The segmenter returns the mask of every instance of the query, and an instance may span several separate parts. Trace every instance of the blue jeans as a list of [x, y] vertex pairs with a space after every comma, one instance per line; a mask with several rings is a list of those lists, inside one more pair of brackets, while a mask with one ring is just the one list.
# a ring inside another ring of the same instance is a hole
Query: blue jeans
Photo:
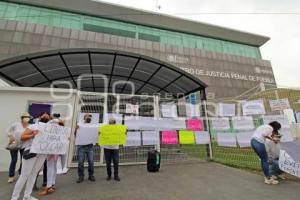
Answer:
[[18, 170], [19, 175], [21, 174], [22, 162], [22, 158], [24, 150], [25, 149], [22, 149], [18, 150], [10, 150], [11, 160], [9, 170], [9, 177], [13, 177], [15, 176], [15, 172], [16, 166], [18, 159], [18, 154], [20, 151], [20, 166]]
[[254, 150], [259, 157], [261, 162], [261, 165], [264, 175], [269, 178], [270, 177], [269, 168], [268, 158], [265, 146], [265, 144], [257, 141], [257, 140], [253, 138], [251, 141], [251, 145]]
[[89, 144], [91, 145], [79, 145], [77, 146], [78, 150], [78, 176], [80, 177], [84, 177], [84, 167], [85, 155], [87, 156], [88, 164], [88, 169], [89, 177], [93, 176], [94, 174], [94, 151], [93, 144]]
[[280, 170], [278, 160], [274, 160], [269, 163], [270, 165], [270, 173], [271, 175], [275, 175], [275, 176], [279, 175], [283, 173], [284, 172]]

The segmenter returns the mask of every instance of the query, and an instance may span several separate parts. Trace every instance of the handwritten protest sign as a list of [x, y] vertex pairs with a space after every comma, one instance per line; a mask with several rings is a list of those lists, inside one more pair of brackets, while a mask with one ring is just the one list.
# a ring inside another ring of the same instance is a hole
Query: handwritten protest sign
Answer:
[[279, 164], [279, 168], [283, 171], [290, 174], [295, 176], [300, 177], [300, 162], [296, 162], [286, 151], [282, 150], [280, 150]]
[[39, 132], [35, 137], [32, 144], [30, 151], [31, 153], [44, 154], [52, 154], [61, 155], [66, 154], [66, 153], [68, 149], [70, 132], [70, 128], [65, 127], [52, 123], [48, 124], [45, 124], [37, 127]]
[[182, 144], [195, 144], [195, 140], [193, 131], [181, 130], [179, 132], [179, 143]]
[[138, 114], [139, 112], [139, 105], [127, 104], [126, 103], [126, 108], [125, 112], [129, 114]]
[[99, 131], [98, 133], [99, 126], [97, 125], [91, 124], [85, 123], [87, 124], [79, 124], [79, 128], [77, 130], [76, 134], [75, 145], [81, 145], [96, 144], [98, 141]]
[[162, 131], [162, 144], [178, 144], [178, 138], [177, 131]]
[[203, 129], [203, 123], [201, 119], [188, 119], [187, 122], [187, 126], [189, 130], [196, 131], [202, 131]]
[[99, 139], [98, 144], [103, 145], [125, 145], [126, 141], [126, 126], [122, 125], [105, 125], [99, 128], [100, 135]]

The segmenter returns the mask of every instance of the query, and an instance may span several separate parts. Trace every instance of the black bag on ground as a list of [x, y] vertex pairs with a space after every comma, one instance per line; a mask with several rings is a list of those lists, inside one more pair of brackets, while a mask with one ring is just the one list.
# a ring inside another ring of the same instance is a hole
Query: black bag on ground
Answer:
[[161, 157], [159, 152], [155, 150], [151, 151], [148, 152], [147, 166], [147, 170], [150, 172], [158, 172], [160, 168], [160, 165]]

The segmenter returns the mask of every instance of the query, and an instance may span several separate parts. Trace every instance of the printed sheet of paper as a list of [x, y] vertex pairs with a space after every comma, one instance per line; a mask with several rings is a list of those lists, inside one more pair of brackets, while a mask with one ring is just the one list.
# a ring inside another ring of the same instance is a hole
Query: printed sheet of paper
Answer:
[[212, 128], [213, 130], [217, 130], [221, 131], [222, 130], [226, 130], [230, 129], [229, 118], [228, 118], [222, 117], [224, 118], [211, 118], [211, 122]]
[[269, 124], [271, 122], [276, 121], [280, 123], [282, 128], [290, 128], [290, 126], [288, 118], [286, 115], [265, 115], [264, 117], [263, 115], [263, 120], [264, 124]]
[[141, 132], [139, 131], [129, 131], [128, 133], [127, 131], [126, 140], [126, 145], [124, 146], [141, 146]]
[[193, 104], [187, 103], [186, 106], [186, 116], [191, 118], [192, 117], [200, 117], [200, 105], [198, 104]]
[[177, 105], [173, 103], [165, 103], [167, 104], [162, 104], [160, 105], [161, 111], [163, 117], [174, 118], [178, 117], [177, 110]]
[[246, 101], [242, 103], [243, 116], [244, 115], [262, 115], [266, 113], [265, 111], [264, 102], [263, 100], [254, 100], [250, 101]]
[[235, 116], [237, 117], [232, 117], [232, 121], [233, 127], [235, 130], [253, 130], [255, 128], [252, 116]]
[[236, 135], [233, 133], [223, 133], [219, 132], [218, 134], [217, 132], [217, 142], [219, 146], [230, 147], [237, 147], [236, 140]]
[[195, 131], [194, 133], [195, 137], [195, 140], [196, 144], [209, 144], [210, 142], [210, 136], [208, 131]]
[[247, 147], [251, 147], [251, 143], [250, 145], [252, 137], [252, 136], [254, 132], [255, 131], [248, 131], [246, 132], [240, 132], [236, 133], [236, 135], [237, 141], [240, 147], [242, 148]]
[[223, 103], [219, 103], [218, 106], [218, 115], [222, 117], [228, 117], [235, 116], [235, 104], [229, 104]]
[[159, 131], [143, 131], [142, 134], [142, 139], [143, 145], [156, 145], [160, 144], [160, 138]]

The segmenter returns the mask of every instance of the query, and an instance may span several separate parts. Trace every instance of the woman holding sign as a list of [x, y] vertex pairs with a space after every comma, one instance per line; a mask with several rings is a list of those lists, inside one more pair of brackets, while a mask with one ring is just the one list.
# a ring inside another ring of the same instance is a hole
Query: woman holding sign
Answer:
[[265, 145], [266, 139], [272, 140], [274, 139], [270, 136], [275, 132], [279, 132], [277, 131], [281, 128], [281, 124], [276, 121], [272, 122], [267, 125], [263, 125], [257, 128], [252, 136], [251, 143], [251, 145], [254, 150], [259, 157], [261, 162], [261, 166], [264, 174], [265, 176], [265, 181], [263, 181], [267, 184], [278, 184], [278, 181], [271, 178], [270, 177], [268, 158], [268, 157]]
[[38, 123], [36, 124], [29, 125], [29, 126], [24, 132], [21, 136], [21, 139], [23, 143], [23, 145], [25, 149], [23, 154], [22, 165], [22, 169], [21, 174], [16, 184], [12, 195], [11, 200], [18, 200], [21, 192], [25, 185], [26, 183], [26, 187], [24, 192], [24, 196], [23, 200], [32, 200], [37, 199], [31, 196], [31, 195], [36, 178], [45, 161], [47, 157], [47, 155], [38, 154], [30, 153], [30, 149], [34, 138], [50, 119], [50, 117], [48, 113], [44, 113], [40, 118]]

